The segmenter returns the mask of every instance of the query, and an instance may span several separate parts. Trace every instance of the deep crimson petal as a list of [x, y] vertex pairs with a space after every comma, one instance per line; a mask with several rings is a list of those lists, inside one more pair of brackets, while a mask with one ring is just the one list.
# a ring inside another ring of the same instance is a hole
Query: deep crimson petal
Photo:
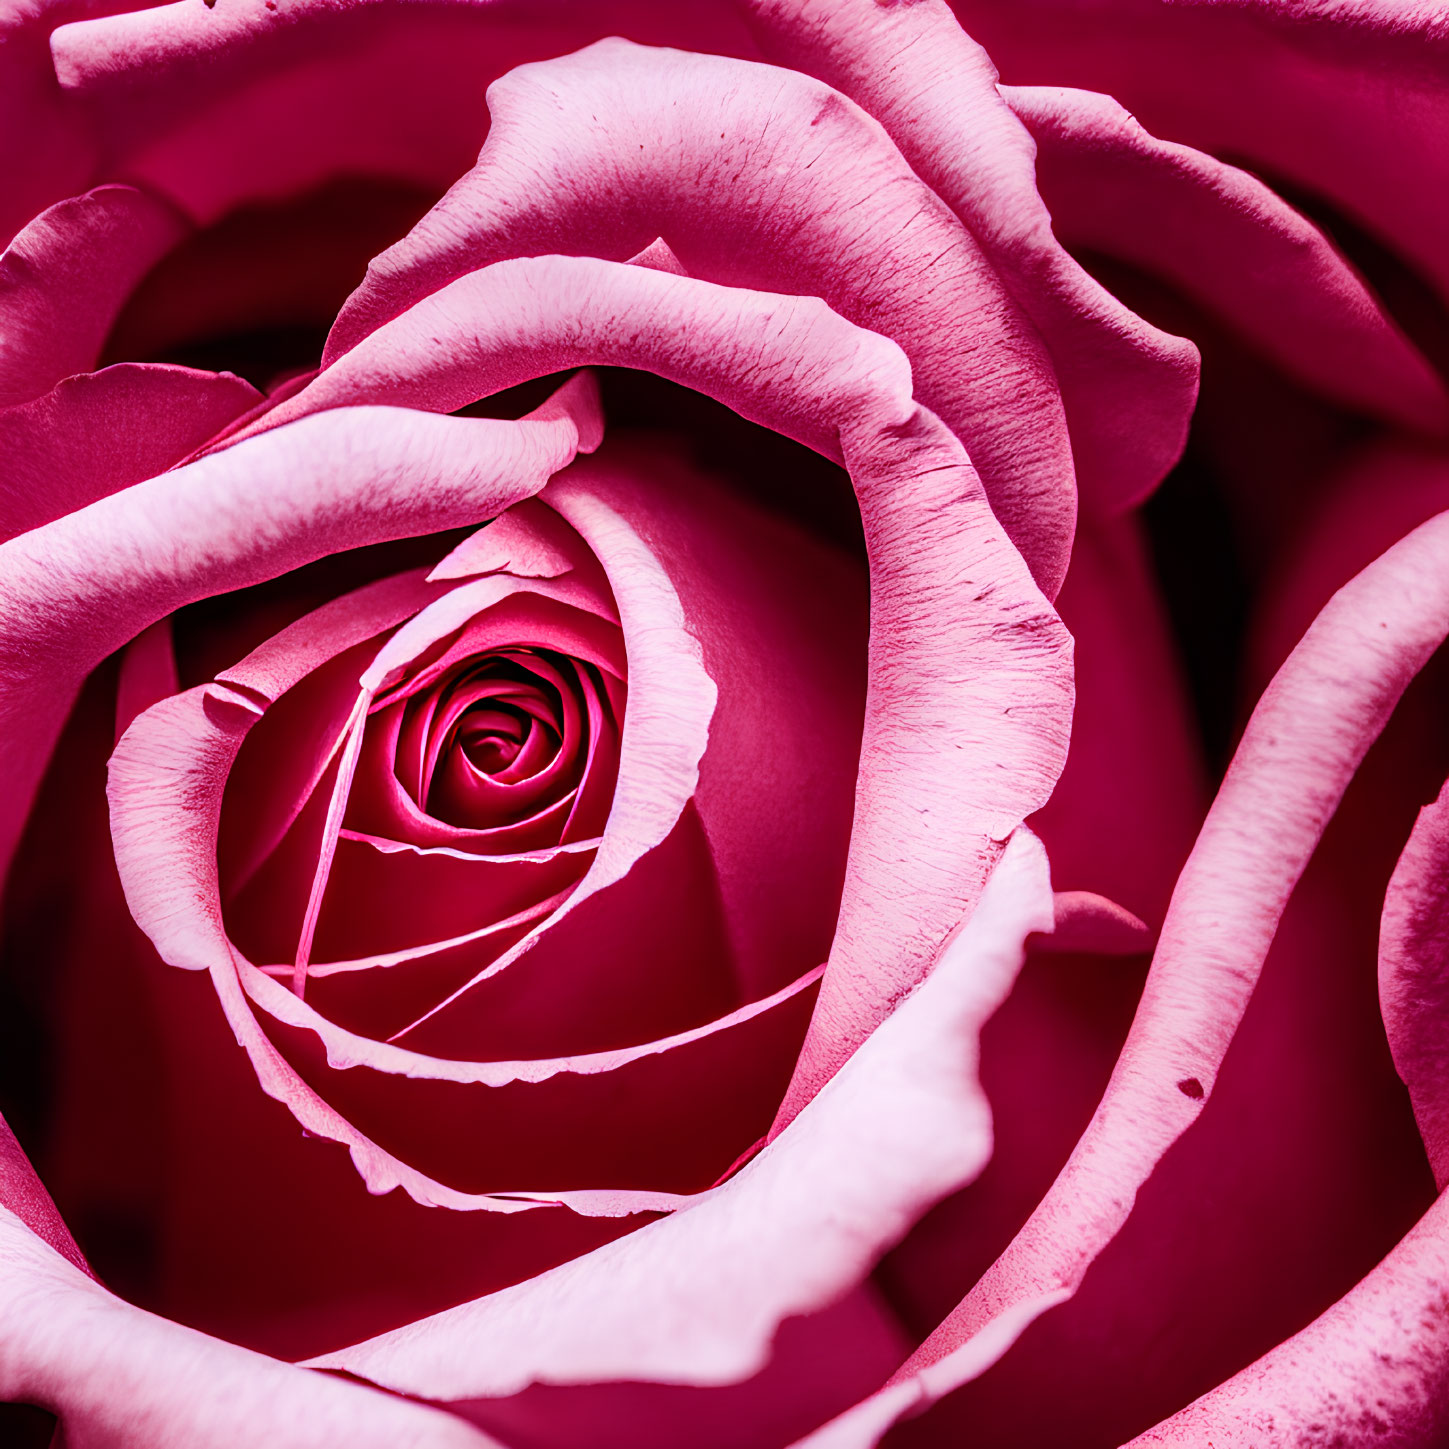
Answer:
[[992, 60], [959, 26], [942, 0], [917, 0], [907, 5], [851, 0], [753, 0], [749, 7], [761, 45], [770, 56], [821, 77], [882, 122], [912, 167], [970, 228], [1046, 341], [1062, 391], [1080, 488], [1087, 511], [1113, 513], [1150, 493], [1180, 454], [1196, 392], [1198, 355], [1192, 344], [1143, 322], [1085, 272], [1054, 238], [1050, 218], [1037, 190], [1032, 139], [997, 94]]
[[1443, 8], [1434, 0], [1329, 0], [1309, 5], [1286, 0], [1194, 0], [1168, 5], [1155, 0], [1115, 0], [1110, 6], [1085, 6], [1074, 0], [955, 0], [953, 7], [965, 27], [987, 47], [1006, 80], [1014, 84], [1069, 85], [1113, 95], [1152, 132], [1217, 155], [1241, 158], [1252, 168], [1326, 198], [1401, 252], [1449, 296], [1449, 257], [1442, 243], [1449, 228], [1449, 153], [1443, 143], [1449, 110]]
[[241, 378], [157, 364], [122, 364], [68, 378], [29, 402], [0, 411], [0, 451], [7, 463], [0, 489], [0, 539], [49, 522], [130, 485], [159, 474], [189, 456], [257, 403], [260, 394]]
[[1200, 1444], [1219, 1449], [1292, 1449], [1314, 1441], [1358, 1449], [1434, 1449], [1449, 1432], [1449, 1322], [1442, 1309], [1449, 1290], [1449, 1197], [1442, 1195], [1415, 1227], [1362, 1282], [1319, 1319], [1171, 1418], [1133, 1439], [1127, 1449], [1171, 1449]]
[[1064, 242], [1122, 260], [1169, 280], [1292, 376], [1342, 405], [1401, 425], [1443, 433], [1449, 412], [1443, 383], [1321, 231], [1253, 175], [1185, 146], [1155, 138], [1110, 97], [1059, 87], [1003, 87], [1003, 95], [1037, 140], [1039, 185]]
[[989, 1114], [975, 1078], [975, 1034], [1011, 984], [1027, 933], [1051, 926], [1050, 890], [1041, 846], [1025, 831], [1017, 834], [988, 882], [979, 906], [944, 951], [935, 969], [776, 1140], [725, 1183], [681, 1211], [546, 1275], [312, 1362], [351, 1372], [388, 1387], [445, 1401], [509, 1395], [532, 1383], [585, 1384], [616, 1379], [705, 1384], [734, 1383], [766, 1364], [774, 1331], [786, 1316], [824, 1308], [861, 1280], [877, 1254], [943, 1192], [975, 1175], [989, 1154]]
[[0, 1260], [4, 1265], [0, 1330], [0, 1399], [42, 1404], [61, 1416], [66, 1444], [82, 1449], [145, 1445], [149, 1449], [196, 1449], [203, 1445], [226, 1445], [228, 1449], [331, 1449], [341, 1441], [369, 1449], [500, 1449], [497, 1443], [451, 1415], [287, 1365], [169, 1322], [127, 1304], [78, 1271], [6, 1211], [0, 1209]]
[[187, 222], [168, 205], [134, 186], [107, 185], [55, 204], [25, 227], [8, 246], [0, 263], [0, 404], [15, 404], [33, 399], [67, 377], [93, 369], [108, 332], [132, 288], [154, 262], [187, 233]]
[[610, 34], [627, 34], [642, 42], [743, 54], [753, 51], [744, 26], [728, 5], [660, 6], [656, 0], [548, 0], [544, 3], [348, 3], [344, 0], [299, 0], [284, 7], [248, 0], [202, 14], [185, 1], [60, 28], [54, 37], [55, 75], [46, 64], [44, 79], [64, 92], [66, 120], [99, 155], [100, 174], [134, 176], [205, 224], [241, 203], [296, 194], [339, 175], [389, 177], [442, 189], [472, 164], [488, 125], [482, 97], [489, 81], [516, 64], [575, 49]]
[[478, 163], [404, 239], [377, 258], [337, 320], [323, 360], [330, 364], [381, 324], [468, 271], [512, 257], [564, 252], [624, 261], [659, 236], [692, 276], [736, 286], [824, 298], [841, 316], [898, 341], [912, 361], [917, 398], [956, 431], [973, 459], [996, 513], [1048, 595], [1054, 595], [1066, 566], [1076, 508], [1071, 458], [1053, 372], [1034, 331], [967, 230], [910, 170], [886, 133], [844, 97], [798, 73], [737, 60], [645, 48], [613, 39], [566, 58], [519, 68], [491, 86], [492, 129]]

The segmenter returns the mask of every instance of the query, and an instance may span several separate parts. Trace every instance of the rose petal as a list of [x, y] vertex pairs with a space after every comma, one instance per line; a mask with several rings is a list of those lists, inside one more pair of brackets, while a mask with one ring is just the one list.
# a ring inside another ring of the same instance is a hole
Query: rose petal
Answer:
[[[227, 772], [244, 736], [260, 713], [258, 682], [277, 687], [276, 668], [250, 663], [217, 683], [166, 701], [135, 723], [111, 759], [111, 792], [117, 860], [132, 912], [168, 962], [211, 970], [231, 1022], [269, 1092], [287, 1103], [309, 1129], [351, 1146], [360, 1171], [374, 1192], [401, 1184], [419, 1201], [514, 1211], [523, 1204], [491, 1195], [458, 1193], [404, 1166], [323, 1103], [262, 1035], [238, 991], [237, 973], [247, 968], [229, 943], [220, 919], [215, 838]], [[626, 524], [575, 480], [559, 501], [608, 566], [630, 655], [631, 700], [622, 743], [619, 783], [601, 846], [578, 887], [518, 943], [453, 993], [453, 997], [510, 964], [539, 932], [627, 873], [635, 861], [669, 835], [694, 787], [716, 690], [699, 666], [668, 579]], [[363, 691], [377, 692], [416, 654], [452, 633], [490, 602], [523, 586], [547, 596], [583, 590], [582, 579], [524, 580], [494, 574], [454, 588], [402, 626], [362, 674]], [[488, 1081], [491, 1067], [429, 1058], [347, 1033], [287, 995], [260, 971], [244, 977], [259, 1003], [299, 1017], [342, 1062], [440, 1080]], [[672, 1200], [669, 1195], [583, 1192], [551, 1196], [586, 1211], [637, 1212]], [[318, 649], [334, 642], [313, 617], [291, 630]], [[294, 666], [297, 650], [275, 641], [258, 653]], [[526, 1070], [503, 1069], [498, 1080], [529, 1079]], [[349, 599], [333, 607], [353, 617], [360, 605]], [[650, 1049], [610, 1062], [611, 1068], [650, 1053]], [[551, 1064], [537, 1079], [563, 1068]]]
[[0, 261], [0, 404], [9, 405], [36, 398], [66, 377], [93, 369], [111, 325], [137, 280], [187, 232], [186, 223], [170, 206], [133, 186], [108, 185], [55, 204], [25, 227], [12, 241]]
[[749, 11], [766, 53], [815, 75], [846, 94], [883, 123], [913, 169], [962, 218], [1043, 335], [1060, 383], [1080, 489], [1087, 510], [1117, 512], [1148, 495], [1181, 453], [1197, 386], [1197, 354], [1192, 344], [1149, 325], [1088, 276], [1057, 242], [1036, 185], [1032, 140], [995, 91], [996, 71], [985, 51], [964, 33], [941, 0], [885, 5], [866, 0], [751, 0]]
[[1086, 891], [1054, 892], [1054, 925], [1051, 934], [1042, 939], [1041, 948], [1051, 951], [1114, 955], [1129, 955], [1151, 950], [1153, 934], [1146, 924], [1117, 903]]
[[438, 418], [387, 410], [339, 413], [144, 482], [0, 545], [0, 693], [1, 867], [7, 866], [50, 750], [79, 684], [100, 659], [185, 602], [255, 583], [341, 549], [476, 521], [535, 491], [581, 447], [598, 443], [597, 403], [586, 380], [567, 386], [562, 404], [547, 404], [531, 419], [517, 422]]
[[617, 1379], [718, 1385], [744, 1378], [766, 1363], [773, 1334], [784, 1317], [821, 1309], [862, 1279], [883, 1247], [895, 1240], [931, 1201], [977, 1173], [989, 1153], [989, 1114], [975, 1078], [975, 1038], [980, 1026], [1011, 986], [1026, 933], [1050, 927], [1051, 905], [1044, 852], [1029, 832], [1019, 831], [994, 871], [974, 912], [943, 952], [934, 970], [784, 1132], [725, 1184], [695, 1199], [686, 1210], [537, 1278], [312, 1362], [313, 1366], [339, 1368], [393, 1389], [442, 1400], [504, 1396], [533, 1383], [586, 1383]]
[[0, 1207], [83, 1274], [91, 1274], [91, 1270], [49, 1194], [7, 1123], [0, 1119]]
[[175, 465], [251, 408], [260, 395], [240, 378], [157, 364], [122, 364], [68, 378], [29, 402], [0, 411], [0, 450], [7, 464], [0, 486], [0, 538], [7, 538], [51, 521]]
[[1325, 1314], [1247, 1368], [1166, 1421], [1132, 1440], [1127, 1449], [1201, 1444], [1219, 1449], [1286, 1449], [1316, 1442], [1348, 1446], [1391, 1446], [1395, 1449], [1433, 1449], [1449, 1431], [1449, 1322], [1442, 1309], [1449, 1290], [1449, 1197], [1441, 1195], [1417, 1226], [1359, 1284]]
[[1399, 250], [1449, 296], [1449, 259], [1442, 242], [1449, 229], [1449, 157], [1442, 140], [1449, 115], [1449, 89], [1444, 85], [1446, 41], [1437, 4], [1404, 4], [1399, 0], [1328, 0], [1310, 5], [1267, 0], [1163, 5], [1157, 0], [1117, 0], [1109, 7], [1084, 8], [1074, 0], [1021, 0], [1009, 6], [990, 0], [954, 0], [961, 21], [988, 49], [1007, 80], [1021, 84], [1069, 85], [1113, 95], [1151, 131], [1220, 156], [1243, 157], [1254, 170], [1286, 179], [1329, 200]]
[[1011, 1306], [1062, 1287], [1075, 1291], [1090, 1263], [1121, 1227], [1147, 1174], [1201, 1110], [1243, 1011], [1288, 899], [1345, 787], [1410, 681], [1449, 631], [1449, 514], [1441, 514], [1395, 546], [1337, 594], [1276, 677], [1255, 713], [1177, 887], [1134, 1025], [1098, 1111], [1047, 1196], [1000, 1258], [918, 1351], [907, 1368], [923, 1367], [959, 1347]]
[[1155, 138], [1112, 98], [1067, 88], [1003, 87], [1002, 94], [1038, 142], [1038, 179], [1056, 228], [1066, 242], [1127, 261], [1170, 281], [1222, 319], [1289, 374], [1345, 406], [1404, 425], [1442, 432], [1449, 417], [1444, 385], [1355, 272], [1320, 231], [1254, 176], [1193, 149]]
[[1385, 897], [1379, 949], [1379, 986], [1382, 1011], [1395, 1066], [1407, 1086], [1439, 1190], [1449, 1182], [1449, 1044], [1444, 1027], [1449, 1014], [1449, 906], [1443, 885], [1449, 877], [1449, 789], [1448, 785], [1433, 803], [1423, 808], [1399, 861]]
[[0, 1398], [42, 1404], [60, 1416], [65, 1443], [79, 1449], [200, 1449], [202, 1445], [235, 1449], [330, 1449], [341, 1441], [367, 1449], [482, 1449], [497, 1444], [452, 1415], [288, 1365], [158, 1318], [117, 1299], [42, 1243], [12, 1214], [0, 1208], [0, 1259], [4, 1264], [0, 1343]]
[[[1065, 571], [1075, 510], [1070, 454], [1053, 375], [1035, 335], [966, 230], [910, 169], [882, 129], [841, 95], [795, 72], [720, 57], [647, 49], [614, 38], [562, 59], [520, 67], [490, 87], [492, 128], [479, 162], [405, 238], [371, 263], [367, 279], [340, 313], [323, 359], [330, 364], [380, 325], [466, 272], [507, 258], [567, 251], [624, 261], [658, 235], [694, 277], [760, 290], [821, 297], [847, 319], [897, 340], [913, 362], [916, 396], [962, 438], [998, 516], [1050, 597]], [[928, 268], [932, 284], [923, 292], [918, 278]]]
[[[711, 394], [744, 415], [847, 463], [859, 497], [872, 570], [870, 683], [852, 852], [832, 960], [782, 1121], [788, 1119], [921, 976], [951, 925], [974, 898], [1008, 834], [1045, 799], [1061, 766], [1069, 715], [1069, 640], [994, 520], [961, 446], [934, 416], [911, 401], [904, 359], [893, 343], [849, 324], [815, 299], [771, 296], [588, 258], [547, 257], [498, 263], [451, 284], [366, 338], [300, 393], [253, 426], [368, 397], [448, 410], [537, 374], [592, 361], [643, 368]], [[895, 901], [915, 901], [910, 932], [903, 943]]]
[[270, 10], [263, 0], [240, 0], [215, 13], [181, 2], [61, 27], [54, 35], [55, 67], [72, 114], [85, 118], [98, 150], [100, 174], [134, 176], [175, 201], [202, 224], [247, 201], [297, 194], [339, 175], [395, 178], [443, 189], [473, 163], [488, 123], [480, 98], [492, 79], [517, 63], [571, 50], [616, 32], [653, 43], [748, 54], [752, 48], [742, 24], [726, 5], [660, 6], [653, 0], [615, 0], [603, 5], [570, 0], [545, 6], [408, 3], [355, 7], [328, 0], [301, 0]]

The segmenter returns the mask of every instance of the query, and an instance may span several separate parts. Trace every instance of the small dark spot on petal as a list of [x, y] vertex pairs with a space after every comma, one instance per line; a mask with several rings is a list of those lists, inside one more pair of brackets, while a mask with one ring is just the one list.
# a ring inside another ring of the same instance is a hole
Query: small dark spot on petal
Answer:
[[1194, 1100], [1201, 1100], [1204, 1095], [1204, 1089], [1199, 1080], [1194, 1077], [1178, 1080], [1177, 1087], [1184, 1095]]

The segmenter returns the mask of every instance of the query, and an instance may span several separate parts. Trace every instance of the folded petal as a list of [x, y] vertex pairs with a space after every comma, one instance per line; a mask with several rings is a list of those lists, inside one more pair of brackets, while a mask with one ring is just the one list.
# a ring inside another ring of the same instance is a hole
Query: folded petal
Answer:
[[[710, 394], [743, 415], [845, 462], [857, 490], [871, 565], [871, 639], [866, 719], [854, 830], [838, 929], [812, 1028], [782, 1120], [789, 1118], [921, 975], [1020, 821], [1045, 800], [1062, 765], [1070, 708], [1070, 640], [992, 515], [976, 475], [954, 435], [910, 397], [906, 361], [895, 344], [846, 322], [817, 299], [775, 296], [588, 258], [546, 257], [498, 263], [451, 283], [366, 337], [302, 391], [250, 426], [257, 429], [313, 411], [368, 400], [450, 410], [532, 376], [592, 361], [645, 369]], [[902, 941], [896, 902], [906, 896], [915, 902], [909, 935]]]
[[742, 24], [725, 5], [660, 6], [648, 0], [616, 0], [600, 5], [553, 0], [540, 7], [419, 3], [349, 5], [333, 0], [302, 0], [283, 9], [266, 7], [265, 0], [243, 0], [219, 12], [174, 3], [62, 27], [54, 37], [55, 68], [44, 77], [66, 95], [66, 119], [98, 153], [99, 174], [135, 176], [204, 225], [241, 203], [296, 194], [336, 176], [390, 177], [442, 190], [473, 163], [488, 125], [482, 96], [491, 79], [519, 63], [565, 52], [612, 34], [628, 34], [642, 42], [747, 54], [752, 48]]
[[1196, 392], [1197, 354], [1191, 343], [1160, 331], [1135, 315], [1086, 273], [1053, 237], [1050, 217], [1037, 190], [1032, 139], [995, 91], [996, 72], [986, 52], [962, 31], [943, 0], [889, 6], [862, 0], [752, 0], [749, 9], [758, 39], [768, 55], [819, 77], [850, 97], [883, 124], [913, 169], [970, 229], [1044, 339], [1061, 388], [1078, 480], [1087, 511], [1116, 512], [1149, 494], [1181, 453]]
[[1449, 1024], [1449, 900], [1444, 887], [1449, 877], [1449, 792], [1449, 787], [1422, 810], [1397, 865], [1385, 899], [1379, 949], [1379, 989], [1384, 1022], [1396, 1066], [1407, 1087], [1440, 1191], [1449, 1179]]
[[166, 203], [132, 186], [107, 185], [53, 205], [19, 232], [0, 259], [0, 405], [24, 402], [39, 396], [64, 378], [93, 369], [112, 324], [135, 284], [187, 231], [187, 222]]
[[512, 257], [568, 252], [623, 261], [659, 237], [692, 276], [736, 286], [822, 298], [843, 317], [897, 341], [912, 361], [916, 396], [958, 434], [973, 459], [997, 515], [1050, 597], [1064, 573], [1075, 512], [1071, 459], [1054, 376], [1034, 332], [965, 227], [915, 175], [880, 126], [830, 88], [795, 72], [720, 57], [644, 48], [614, 38], [565, 58], [518, 68], [490, 87], [492, 129], [478, 163], [400, 243], [378, 257], [337, 320], [323, 362], [333, 362], [370, 332], [464, 273]]
[[1126, 261], [1177, 285], [1290, 375], [1343, 405], [1398, 424], [1441, 432], [1449, 421], [1449, 404], [1442, 381], [1324, 234], [1258, 178], [1192, 148], [1156, 138], [1110, 97], [1059, 87], [1003, 87], [1002, 94], [1036, 139], [1038, 179], [1056, 229], [1066, 243]]
[[260, 401], [256, 390], [238, 377], [154, 364], [121, 364], [69, 377], [31, 401], [0, 411], [0, 449], [7, 463], [0, 485], [0, 537], [9, 537], [51, 521], [128, 486], [159, 474], [187, 457]]
[[65, 1444], [84, 1449], [326, 1449], [344, 1440], [363, 1449], [486, 1449], [495, 1443], [454, 1416], [267, 1358], [151, 1315], [116, 1298], [43, 1243], [9, 1212], [0, 1208], [0, 1261], [4, 1264], [0, 1341], [0, 1398], [42, 1404], [60, 1416]]
[[1006, 7], [993, 0], [953, 0], [962, 24], [988, 49], [1006, 80], [1014, 84], [1073, 86], [1112, 95], [1152, 132], [1220, 156], [1240, 158], [1255, 171], [1326, 199], [1352, 220], [1395, 248], [1449, 297], [1449, 261], [1442, 240], [1449, 228], [1449, 157], [1442, 142], [1449, 106], [1441, 6], [1392, 0], [1331, 0], [1308, 6], [1277, 0], [1164, 4], [1156, 0], [1117, 0], [1109, 7], [1084, 8], [1073, 0], [1027, 0]]
[[1063, 1288], [1075, 1291], [1090, 1264], [1119, 1230], [1148, 1174], [1200, 1111], [1245, 1008], [1287, 901], [1343, 791], [1409, 682], [1449, 631], [1449, 593], [1444, 562], [1449, 546], [1449, 515], [1439, 515], [1395, 546], [1337, 594], [1276, 677], [1255, 713], [1177, 887], [1136, 1018], [1103, 1100], [1052, 1189], [1000, 1258], [918, 1351], [909, 1366], [913, 1371], [946, 1356], [1015, 1305]]
[[614, 1379], [703, 1384], [730, 1383], [756, 1372], [768, 1359], [772, 1336], [784, 1318], [825, 1308], [862, 1279], [878, 1256], [937, 1196], [975, 1175], [990, 1152], [989, 1114], [975, 1077], [975, 1036], [1009, 988], [1028, 932], [1050, 928], [1051, 902], [1044, 852], [1024, 830], [1016, 835], [990, 878], [976, 910], [943, 952], [933, 971], [780, 1136], [723, 1185], [695, 1199], [686, 1209], [542, 1276], [392, 1333], [311, 1361], [398, 1390], [444, 1401], [510, 1395], [531, 1383], [584, 1384]]
[[184, 603], [270, 578], [341, 549], [479, 521], [541, 488], [549, 475], [598, 439], [596, 405], [580, 382], [529, 421], [436, 418], [384, 408], [320, 418], [141, 483], [1, 545], [0, 711], [5, 721], [0, 757], [5, 805], [0, 821], [0, 863], [7, 865], [53, 742], [81, 680], [100, 659]]

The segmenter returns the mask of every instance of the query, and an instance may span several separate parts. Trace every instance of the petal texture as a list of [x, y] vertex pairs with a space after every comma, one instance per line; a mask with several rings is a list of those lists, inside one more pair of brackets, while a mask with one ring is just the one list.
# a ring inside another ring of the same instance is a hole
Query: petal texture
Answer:
[[[1087, 510], [1115, 512], [1150, 493], [1180, 454], [1196, 392], [1197, 354], [1192, 344], [1145, 323], [1090, 277], [1058, 243], [1036, 185], [1032, 139], [995, 91], [996, 72], [988, 55], [960, 27], [943, 0], [884, 5], [862, 0], [753, 0], [748, 9], [762, 46], [771, 57], [806, 70], [848, 95], [883, 124], [916, 173], [950, 206], [976, 237], [1040, 332], [1049, 350], [1062, 391], [1080, 488]], [[1061, 576], [1036, 573], [1044, 585]]]
[[914, 1356], [911, 1368], [924, 1366], [952, 1351], [1009, 1307], [1060, 1288], [1075, 1289], [1092, 1260], [1121, 1227], [1140, 1187], [1162, 1154], [1193, 1120], [1211, 1091], [1218, 1067], [1244, 1009], [1287, 901], [1345, 787], [1408, 683], [1449, 631], [1449, 596], [1442, 564], [1449, 541], [1449, 515], [1439, 515], [1395, 546], [1336, 595], [1274, 680], [1255, 713], [1177, 887], [1133, 1028], [1094, 1118], [1051, 1190], [999, 1260]]
[[1025, 830], [1015, 836], [974, 911], [930, 975], [784, 1132], [726, 1183], [669, 1217], [540, 1277], [377, 1339], [312, 1361], [402, 1391], [445, 1400], [505, 1396], [533, 1383], [587, 1383], [612, 1379], [715, 1384], [743, 1379], [764, 1365], [773, 1333], [785, 1317], [823, 1308], [860, 1280], [884, 1246], [898, 1237], [928, 1203], [977, 1172], [989, 1153], [989, 1115], [974, 1074], [974, 1035], [1011, 985], [1026, 933], [1051, 926], [1051, 897], [1042, 847]]

